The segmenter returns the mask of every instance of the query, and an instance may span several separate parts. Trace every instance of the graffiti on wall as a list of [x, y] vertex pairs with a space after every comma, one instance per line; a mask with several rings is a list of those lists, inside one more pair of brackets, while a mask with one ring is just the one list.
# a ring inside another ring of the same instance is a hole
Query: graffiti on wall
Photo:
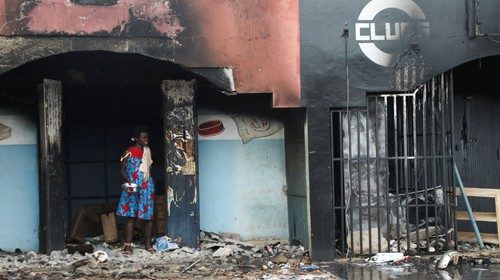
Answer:
[[223, 115], [199, 115], [200, 121], [198, 127], [198, 133], [201, 140], [205, 139], [218, 140], [241, 139], [244, 145], [255, 139], [273, 136], [280, 136], [276, 134], [283, 130], [283, 124], [279, 121], [266, 116], [250, 115], [236, 115], [231, 117]]
[[232, 117], [236, 124], [238, 129], [238, 132], [244, 144], [245, 144], [256, 138], [261, 138], [273, 135], [279, 131], [283, 128], [283, 124], [277, 121], [266, 117], [244, 116], [234, 116]]
[[11, 133], [12, 129], [8, 126], [4, 125], [5, 124], [0, 123], [0, 141], [8, 139], [11, 137]]

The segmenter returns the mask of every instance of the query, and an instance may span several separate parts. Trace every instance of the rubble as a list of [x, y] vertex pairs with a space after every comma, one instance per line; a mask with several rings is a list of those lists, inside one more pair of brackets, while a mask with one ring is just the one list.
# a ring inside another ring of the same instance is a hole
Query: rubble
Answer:
[[396, 262], [403, 259], [405, 257], [403, 253], [399, 253], [395, 252], [397, 253], [378, 253], [374, 256], [365, 260], [366, 262], [371, 263], [379, 263], [377, 264], [383, 263]]
[[90, 278], [111, 279], [130, 278], [169, 279], [208, 278], [277, 279], [300, 279], [304, 276], [311, 275], [315, 278], [331, 278], [331, 274], [316, 266], [312, 266], [307, 251], [301, 246], [293, 246], [283, 243], [266, 244], [259, 246], [252, 243], [235, 239], [234, 236], [226, 237], [214, 233], [202, 232], [200, 236], [200, 248], [183, 247], [176, 249], [156, 252], [152, 254], [143, 249], [143, 245], [132, 243], [133, 252], [131, 256], [122, 253], [123, 244], [114, 244], [98, 243], [97, 239], [89, 241], [85, 248], [92, 247], [92, 252], [86, 252], [80, 253], [76, 248], [54, 251], [47, 255], [33, 252], [23, 253], [0, 253], [0, 279], [24, 279], [29, 278], [46, 279], [77, 278]]
[[458, 265], [461, 260], [461, 255], [456, 251], [447, 251], [446, 253], [442, 255], [438, 263], [437, 268], [442, 269], [443, 269], [447, 268], [450, 263], [456, 266], [457, 265]]
[[222, 248], [218, 248], [212, 255], [212, 257], [226, 257], [232, 255], [233, 251], [229, 248], [221, 247]]

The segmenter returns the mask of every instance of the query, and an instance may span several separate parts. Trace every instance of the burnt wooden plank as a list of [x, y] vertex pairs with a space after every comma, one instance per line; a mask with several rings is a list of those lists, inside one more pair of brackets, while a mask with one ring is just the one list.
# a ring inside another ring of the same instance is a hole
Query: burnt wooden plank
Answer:
[[335, 227], [334, 223], [333, 198], [333, 188], [331, 168], [331, 163], [332, 157], [330, 145], [330, 141], [331, 137], [338, 137], [338, 135], [331, 135], [330, 128], [330, 108], [307, 108], [307, 130], [308, 160], [309, 164], [310, 212], [311, 234], [311, 256], [313, 260], [317, 262], [324, 261], [332, 261], [334, 256], [334, 233]]
[[162, 90], [165, 95], [164, 113], [165, 145], [165, 182], [167, 182], [168, 219], [167, 234], [173, 238], [181, 237], [183, 246], [198, 247], [200, 226], [199, 221], [198, 176], [197, 144], [195, 90], [196, 81], [172, 80], [165, 80], [162, 85]]
[[60, 250], [64, 248], [64, 191], [65, 185], [63, 168], [62, 145], [62, 83], [59, 81], [44, 79], [39, 89], [39, 93], [40, 157], [40, 251], [48, 253], [54, 250]]

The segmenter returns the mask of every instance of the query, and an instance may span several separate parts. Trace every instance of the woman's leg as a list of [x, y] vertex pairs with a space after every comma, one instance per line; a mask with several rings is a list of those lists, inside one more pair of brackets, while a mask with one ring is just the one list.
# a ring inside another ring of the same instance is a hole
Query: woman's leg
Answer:
[[126, 222], [124, 238], [125, 244], [124, 250], [127, 251], [131, 251], [131, 244], [130, 244], [133, 238], [135, 218], [131, 217], [128, 217]]
[[151, 243], [152, 234], [153, 228], [153, 222], [152, 220], [149, 220], [145, 221], [145, 248], [147, 249], [152, 248]]

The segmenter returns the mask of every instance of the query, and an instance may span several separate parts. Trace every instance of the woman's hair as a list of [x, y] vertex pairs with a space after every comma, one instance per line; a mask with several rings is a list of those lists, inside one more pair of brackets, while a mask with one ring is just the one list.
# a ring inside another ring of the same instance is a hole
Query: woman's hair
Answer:
[[133, 129], [133, 137], [139, 137], [141, 133], [148, 133], [149, 135], [148, 128], [144, 126], [138, 126]]

